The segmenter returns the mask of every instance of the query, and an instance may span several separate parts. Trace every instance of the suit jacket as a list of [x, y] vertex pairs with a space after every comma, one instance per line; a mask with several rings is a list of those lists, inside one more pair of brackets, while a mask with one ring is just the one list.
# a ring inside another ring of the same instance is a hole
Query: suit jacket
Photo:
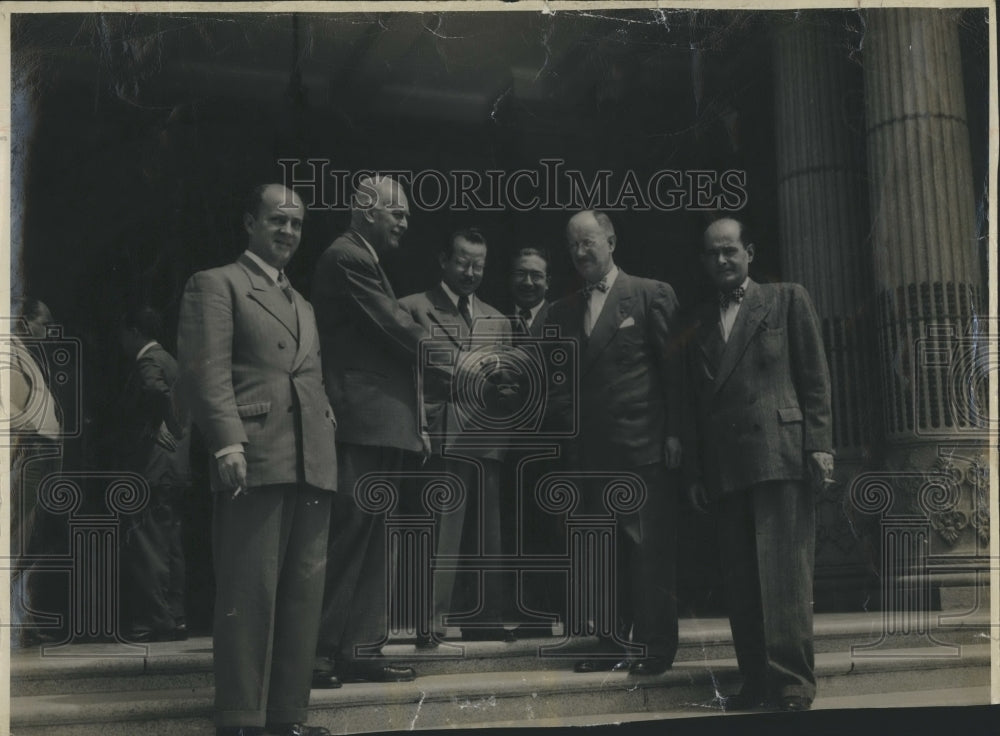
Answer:
[[[438, 285], [431, 290], [407, 296], [400, 300], [400, 305], [432, 335], [436, 326], [448, 331], [450, 337], [436, 337], [434, 342], [456, 347], [456, 352], [481, 349], [493, 344], [511, 344], [511, 326], [509, 320], [500, 312], [477, 297], [475, 304], [476, 314], [471, 330], [442, 287]], [[423, 402], [422, 410], [432, 442], [432, 450], [440, 454], [442, 443], [462, 442], [462, 428], [459, 411], [474, 420], [478, 409], [456, 406], [450, 382], [439, 374], [426, 375], [422, 393], [418, 400]], [[504, 448], [494, 441], [489, 449], [463, 453], [498, 460], [504, 456]], [[480, 436], [479, 441], [490, 443], [490, 439]]]
[[194, 274], [187, 283], [181, 303], [178, 342], [179, 361], [185, 405], [203, 435], [211, 454], [231, 444], [245, 445], [248, 487], [303, 482], [318, 489], [336, 489], [335, 420], [323, 386], [318, 335], [312, 306], [293, 290], [294, 307], [261, 269], [250, 259], [242, 255], [235, 263]]
[[328, 395], [339, 420], [338, 438], [343, 441], [365, 445], [392, 447], [418, 452], [422, 449], [417, 420], [415, 369], [419, 341], [428, 334], [399, 304], [386, 275], [356, 232], [348, 231], [336, 239], [321, 256], [315, 271], [311, 296], [316, 309], [321, 343], [325, 354], [324, 373]]
[[[669, 284], [629, 275], [620, 270], [589, 338], [584, 336], [583, 323], [586, 299], [580, 291], [551, 304], [547, 322], [559, 326], [562, 336], [576, 340], [580, 343], [579, 399], [580, 432], [575, 446], [570, 447], [585, 465], [597, 465], [613, 469], [663, 462], [665, 436], [679, 436], [679, 367], [673, 339], [673, 322], [678, 302]], [[552, 386], [550, 397], [555, 412], [568, 416], [574, 398]]]
[[515, 334], [526, 334], [531, 337], [538, 338], [542, 336], [543, 328], [547, 318], [551, 303], [547, 301], [543, 301], [541, 306], [533, 321], [526, 331], [524, 328], [524, 322], [519, 316], [515, 314], [511, 316], [512, 327]]
[[[186, 421], [175, 415], [173, 395], [178, 373], [177, 362], [161, 345], [156, 344], [132, 362], [118, 406], [118, 420], [119, 434], [115, 447], [124, 468], [142, 474], [151, 485], [187, 485], [190, 481], [189, 455], [190, 433]], [[178, 440], [175, 450], [169, 451], [155, 441], [163, 423]]]
[[722, 340], [717, 302], [707, 303], [698, 310], [687, 355], [687, 375], [694, 420], [685, 434], [685, 474], [689, 482], [702, 479], [711, 498], [770, 480], [804, 479], [806, 453], [832, 450], [832, 425], [830, 380], [818, 318], [806, 291], [799, 284], [760, 284], [750, 281], [727, 343]]

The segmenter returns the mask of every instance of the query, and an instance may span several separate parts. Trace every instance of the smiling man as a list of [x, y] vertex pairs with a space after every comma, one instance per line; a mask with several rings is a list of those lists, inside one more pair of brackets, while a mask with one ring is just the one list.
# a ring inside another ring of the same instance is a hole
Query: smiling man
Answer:
[[308, 714], [312, 659], [318, 631], [332, 491], [336, 489], [335, 420], [323, 388], [318, 332], [311, 305], [290, 286], [283, 270], [299, 246], [305, 210], [299, 197], [281, 185], [269, 184], [254, 189], [243, 217], [248, 247], [235, 263], [194, 274], [185, 287], [180, 310], [178, 344], [180, 398], [201, 431], [212, 457], [210, 470], [214, 495], [213, 553], [217, 586], [214, 627], [215, 714], [218, 736], [252, 736], [266, 732], [283, 736], [324, 736], [326, 729], [302, 725]]
[[[561, 335], [580, 344], [579, 412], [580, 432], [566, 447], [569, 468], [598, 477], [627, 473], [637, 475], [645, 489], [645, 501], [632, 513], [618, 513], [618, 572], [612, 580], [619, 620], [596, 620], [600, 642], [596, 656], [577, 662], [577, 672], [628, 668], [635, 675], [658, 675], [671, 667], [678, 645], [678, 620], [676, 594], [676, 471], [681, 460], [678, 365], [673, 349], [673, 329], [677, 302], [672, 288], [666, 283], [628, 275], [616, 266], [613, 255], [618, 245], [613, 223], [605, 213], [586, 209], [571, 216], [566, 229], [569, 254], [585, 288], [551, 305], [547, 321], [559, 326]], [[583, 505], [588, 513], [606, 515], [604, 482], [584, 484]], [[565, 416], [574, 404], [560, 396], [558, 387], [553, 387], [552, 405]], [[601, 611], [610, 611], [612, 601], [606, 600]], [[635, 656], [625, 656], [627, 644]], [[578, 586], [592, 581], [576, 580]]]
[[[475, 391], [452, 391], [449, 382], [425, 375], [422, 408], [431, 434], [433, 454], [426, 468], [461, 478], [467, 496], [463, 508], [439, 516], [436, 553], [439, 559], [461, 555], [501, 555], [500, 470], [506, 446], [480, 434], [478, 447], [462, 447], [462, 418], [476, 414], [476, 408], [468, 405]], [[431, 333], [436, 326], [448, 334], [435, 340], [456, 347], [459, 356], [488, 356], [492, 345], [510, 344], [510, 323], [500, 312], [475, 295], [483, 279], [487, 257], [487, 242], [482, 233], [474, 228], [454, 232], [438, 256], [442, 281], [432, 289], [402, 298], [401, 305]], [[444, 635], [443, 616], [457, 607], [482, 609], [474, 620], [463, 623], [462, 638], [513, 641], [514, 635], [502, 625], [513, 595], [504, 590], [499, 571], [482, 575], [478, 591], [454, 601], [456, 574], [447, 570], [434, 576], [434, 616], [431, 641], [418, 643], [431, 645]], [[459, 386], [483, 385], [490, 378], [485, 372], [476, 374], [481, 362], [477, 358], [460, 365], [471, 365], [473, 372], [463, 373]]]

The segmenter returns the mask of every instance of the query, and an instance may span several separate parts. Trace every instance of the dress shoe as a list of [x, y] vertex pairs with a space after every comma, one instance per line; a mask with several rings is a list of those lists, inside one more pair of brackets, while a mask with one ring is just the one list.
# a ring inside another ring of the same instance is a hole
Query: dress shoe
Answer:
[[724, 696], [721, 701], [722, 709], [726, 712], [734, 712], [755, 710], [764, 707], [765, 703], [765, 699], [763, 695], [750, 691], [739, 691], [741, 692], [728, 696]]
[[158, 642], [184, 641], [188, 639], [188, 633], [186, 625], [183, 624], [172, 629], [156, 630], [143, 629], [141, 630], [134, 630], [125, 635], [125, 640], [131, 643], [142, 644]]
[[659, 675], [663, 673], [671, 667], [671, 661], [665, 657], [653, 656], [649, 656], [632, 661], [629, 670], [631, 674], [638, 675]]
[[299, 723], [294, 723], [290, 724], [281, 724], [269, 725], [266, 727], [267, 733], [276, 736], [331, 736], [331, 732], [327, 728], [316, 726], [310, 726]]
[[553, 626], [550, 624], [519, 624], [513, 631], [514, 635], [519, 639], [524, 639], [545, 637], [549, 637], [553, 636]]
[[439, 639], [443, 639], [445, 635], [417, 635], [415, 641], [415, 648], [424, 650], [437, 648], [440, 643]]
[[262, 727], [240, 726], [233, 727], [216, 727], [216, 736], [264, 736], [265, 731]]
[[364, 682], [410, 682], [416, 678], [416, 671], [411, 667], [388, 665], [376, 662], [363, 662], [345, 663], [340, 666], [339, 677], [341, 681], [349, 683]]
[[338, 677], [332, 673], [320, 670], [314, 670], [312, 674], [311, 685], [311, 689], [337, 689], [342, 687], [342, 683]]
[[629, 668], [629, 660], [617, 660], [613, 658], [602, 658], [600, 659], [588, 659], [577, 662], [574, 667], [574, 671], [578, 673], [585, 673], [607, 671], [618, 671]]
[[787, 712], [797, 712], [809, 710], [812, 704], [811, 699], [801, 696], [787, 695], [778, 699], [776, 705], [779, 710]]
[[502, 627], [491, 627], [489, 628], [463, 628], [461, 635], [462, 641], [500, 641], [508, 643], [516, 642], [517, 638], [514, 630], [509, 630]]

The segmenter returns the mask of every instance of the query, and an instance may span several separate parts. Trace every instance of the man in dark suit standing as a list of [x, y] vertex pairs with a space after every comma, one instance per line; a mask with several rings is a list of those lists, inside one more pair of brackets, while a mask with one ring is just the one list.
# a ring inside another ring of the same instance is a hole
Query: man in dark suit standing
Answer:
[[[470, 405], [472, 396], [454, 395], [446, 376], [425, 376], [420, 398], [432, 444], [432, 454], [426, 469], [457, 475], [466, 490], [464, 506], [438, 517], [436, 553], [439, 558], [484, 555], [501, 555], [500, 470], [506, 446], [488, 437], [473, 438], [471, 447], [463, 433], [463, 422], [476, 422], [478, 409]], [[483, 279], [487, 255], [487, 240], [477, 229], [455, 231], [439, 255], [442, 279], [433, 289], [405, 297], [399, 302], [431, 335], [439, 327], [438, 343], [454, 347], [459, 365], [456, 371], [467, 371], [461, 385], [483, 387], [483, 399], [493, 405], [485, 409], [497, 411], [501, 398], [483, 383], [499, 376], [503, 363], [492, 347], [510, 344], [511, 325], [506, 317], [475, 294]], [[434, 576], [432, 642], [444, 636], [444, 615], [456, 612], [453, 605], [481, 608], [481, 612], [461, 625], [464, 640], [515, 640], [512, 631], [503, 627], [505, 613], [512, 603], [501, 582], [499, 570], [482, 574], [478, 593], [465, 589], [466, 595], [455, 596], [456, 573], [447, 570]], [[498, 368], [491, 375], [480, 371], [480, 365], [487, 369]]]
[[217, 586], [214, 627], [215, 715], [218, 736], [248, 736], [265, 733], [293, 736], [327, 736], [327, 729], [306, 726], [312, 660], [319, 623], [331, 499], [336, 488], [335, 420], [323, 387], [318, 334], [311, 305], [289, 285], [283, 269], [299, 246], [305, 209], [298, 196], [279, 184], [255, 188], [242, 221], [248, 236], [248, 249], [232, 264], [194, 274], [186, 285], [180, 309], [178, 348], [183, 398], [214, 459], [211, 470], [214, 495], [213, 549]]
[[116, 467], [140, 474], [149, 484], [150, 498], [145, 508], [128, 519], [123, 531], [121, 555], [123, 606], [129, 627], [127, 639], [137, 642], [187, 639], [184, 598], [185, 572], [181, 531], [181, 506], [190, 484], [189, 452], [190, 434], [186, 419], [177, 416], [173, 397], [177, 374], [177, 362], [158, 341], [162, 331], [162, 320], [155, 310], [147, 306], [128, 312], [123, 318], [119, 332], [119, 341], [131, 364], [116, 412], [118, 420], [115, 443]]
[[[647, 498], [635, 512], [619, 514], [618, 539], [617, 603], [619, 622], [597, 621], [599, 630], [616, 632], [601, 639], [604, 656], [577, 662], [578, 673], [628, 667], [633, 674], [660, 674], [671, 666], [678, 644], [675, 560], [676, 550], [676, 491], [672, 470], [680, 465], [678, 364], [671, 345], [676, 298], [669, 284], [627, 275], [614, 264], [616, 237], [609, 216], [588, 209], [572, 216], [567, 227], [568, 248], [575, 267], [585, 283], [584, 289], [552, 304], [547, 321], [560, 327], [561, 335], [579, 341], [581, 358], [579, 395], [580, 431], [568, 448], [569, 466], [581, 471], [610, 474], [629, 472], [640, 476]], [[584, 500], [591, 513], [605, 513], [601, 484], [584, 490]], [[623, 644], [631, 631], [631, 643], [645, 647], [644, 655], [623, 660]]]
[[726, 710], [743, 710], [765, 705], [786, 710], [808, 709], [816, 692], [812, 638], [812, 592], [815, 522], [814, 499], [806, 477], [810, 470], [817, 483], [833, 477], [830, 382], [818, 319], [806, 291], [796, 283], [758, 284], [747, 275], [755, 250], [740, 222], [725, 217], [712, 223], [705, 232], [701, 258], [720, 295], [698, 311], [688, 355], [688, 381], [695, 410], [684, 468], [690, 501], [698, 510], [712, 509], [718, 520], [720, 552], [734, 643], [744, 687], [723, 701]]
[[356, 482], [367, 473], [401, 473], [419, 467], [422, 452], [430, 452], [418, 422], [415, 378], [418, 344], [428, 333], [400, 306], [380, 261], [387, 252], [398, 247], [408, 225], [408, 202], [400, 184], [388, 177], [363, 178], [352, 200], [351, 226], [322, 253], [315, 271], [311, 296], [316, 308], [323, 352], [326, 389], [339, 421], [337, 450], [340, 469], [340, 491], [333, 512], [321, 627], [313, 687], [339, 687], [337, 680], [408, 681], [416, 677], [413, 668], [392, 665], [375, 656], [358, 657], [358, 647], [377, 646], [387, 633], [385, 519], [358, 509], [354, 499]]
[[540, 337], [548, 314], [549, 302], [545, 299], [550, 283], [548, 268], [548, 254], [543, 250], [532, 247], [520, 248], [511, 261], [510, 287], [516, 313], [512, 317], [516, 331], [525, 333], [535, 337]]

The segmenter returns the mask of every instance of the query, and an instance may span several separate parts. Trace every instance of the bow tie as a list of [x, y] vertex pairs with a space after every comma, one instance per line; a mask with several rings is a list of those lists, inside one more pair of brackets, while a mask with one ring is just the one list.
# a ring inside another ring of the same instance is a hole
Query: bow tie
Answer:
[[728, 292], [719, 293], [719, 303], [721, 308], [725, 309], [731, 304], [737, 304], [741, 303], [745, 295], [745, 290], [742, 286], [734, 289]]
[[599, 291], [603, 293], [607, 293], [610, 287], [605, 279], [601, 279], [600, 281], [586, 284], [582, 290], [583, 294], [588, 297], [595, 291]]

